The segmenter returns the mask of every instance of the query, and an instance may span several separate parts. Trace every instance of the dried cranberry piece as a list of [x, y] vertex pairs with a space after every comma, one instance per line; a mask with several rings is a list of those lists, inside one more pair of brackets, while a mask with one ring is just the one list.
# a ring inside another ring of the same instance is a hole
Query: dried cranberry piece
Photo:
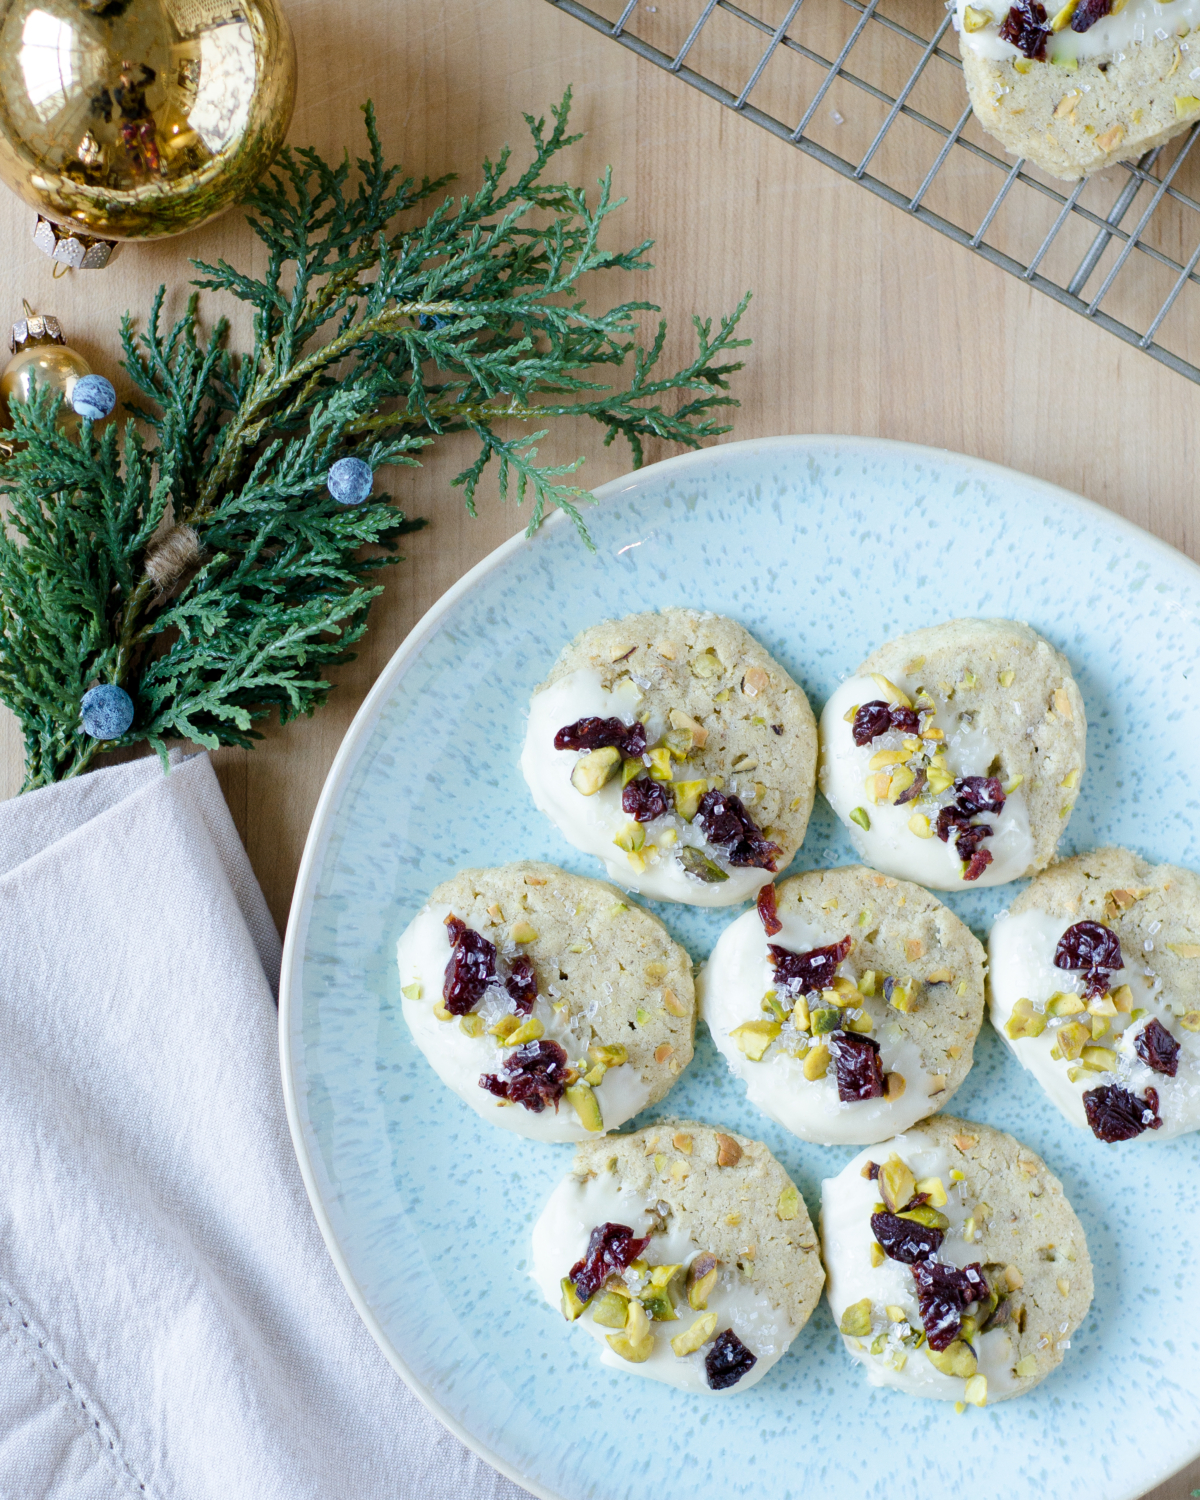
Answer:
[[848, 935], [837, 943], [807, 951], [799, 954], [775, 944], [768, 944], [768, 957], [774, 967], [776, 984], [790, 994], [805, 993], [831, 987], [837, 967], [849, 954], [852, 940]]
[[1081, 0], [1071, 18], [1071, 28], [1078, 33], [1085, 32], [1098, 21], [1110, 13], [1112, 6], [1112, 0]]
[[1154, 1017], [1136, 1037], [1134, 1044], [1137, 1054], [1152, 1070], [1170, 1077], [1176, 1077], [1180, 1044], [1158, 1019]]
[[554, 736], [554, 749], [559, 750], [589, 751], [612, 746], [618, 747], [626, 758], [639, 758], [644, 754], [647, 746], [645, 726], [638, 722], [628, 726], [617, 717], [605, 718], [590, 715], [562, 728]]
[[962, 1269], [933, 1259], [912, 1263], [911, 1271], [916, 1284], [919, 1309], [929, 1346], [936, 1351], [943, 1351], [960, 1335], [963, 1312], [969, 1304], [987, 1297], [988, 1286], [981, 1267], [977, 1262]]
[[471, 1011], [482, 997], [489, 983], [495, 976], [496, 947], [489, 941], [452, 914], [444, 921], [453, 950], [444, 974], [443, 997], [446, 1010], [453, 1015], [463, 1015]]
[[537, 978], [532, 962], [527, 955], [520, 955], [513, 962], [510, 973], [505, 981], [505, 989], [512, 1000], [517, 1013], [528, 1016], [532, 1012], [538, 993]]
[[540, 1039], [517, 1047], [504, 1063], [505, 1079], [492, 1074], [480, 1076], [479, 1086], [499, 1097], [504, 1097], [534, 1113], [541, 1113], [549, 1103], [557, 1107], [567, 1087], [568, 1061], [566, 1051], [556, 1042]]
[[668, 796], [662, 784], [646, 777], [640, 777], [626, 784], [622, 792], [622, 810], [637, 822], [644, 823], [665, 815], [669, 807]]
[[912, 708], [903, 705], [890, 708], [890, 728], [904, 734], [915, 735], [919, 732], [919, 717]]
[[592, 1230], [584, 1256], [570, 1269], [568, 1276], [580, 1301], [586, 1303], [596, 1294], [610, 1274], [623, 1272], [642, 1254], [649, 1242], [649, 1237], [637, 1238], [630, 1226], [606, 1221]]
[[855, 744], [860, 747], [865, 746], [891, 728], [891, 711], [888, 704], [882, 700], [873, 700], [857, 708], [852, 725], [852, 733]]
[[828, 1043], [834, 1059], [839, 1100], [843, 1102], [856, 1102], [881, 1097], [884, 1092], [884, 1077], [879, 1044], [868, 1036], [836, 1031], [829, 1034]]
[[877, 1180], [880, 1174], [880, 1165], [872, 1161], [868, 1163], [868, 1180]]
[[749, 815], [739, 797], [713, 789], [705, 793], [699, 804], [696, 819], [710, 842], [725, 850], [729, 863], [734, 866], [762, 868], [774, 872], [777, 868], [775, 861], [782, 851], [779, 846], [767, 840]]
[[980, 849], [972, 854], [963, 873], [963, 881], [973, 881], [978, 879], [992, 862], [993, 857], [990, 851], [985, 849]]
[[993, 831], [991, 825], [985, 824], [971, 824], [959, 831], [956, 843], [957, 852], [962, 860], [968, 861], [975, 855], [984, 839], [990, 837]]
[[939, 809], [935, 830], [940, 840], [944, 842], [949, 841], [951, 833], [955, 832], [956, 840], [961, 833], [970, 829], [971, 825], [968, 818], [960, 813], [956, 805], [952, 804]]
[[768, 883], [759, 889], [756, 905], [759, 916], [767, 937], [772, 936], [783, 929], [777, 914], [777, 897], [774, 883]]
[[712, 1390], [724, 1390], [736, 1384], [757, 1362], [757, 1357], [748, 1350], [732, 1329], [725, 1329], [714, 1341], [705, 1358], [706, 1380]]
[[1047, 22], [1046, 8], [1037, 0], [1024, 0], [1024, 4], [1015, 4], [1009, 10], [999, 30], [1000, 38], [1012, 44], [1028, 58], [1044, 60], [1047, 41], [1052, 33]]
[[956, 780], [954, 784], [957, 805], [960, 811], [968, 815], [983, 813], [999, 813], [1004, 807], [1006, 798], [1000, 781], [995, 777], [968, 776]]
[[1119, 940], [1114, 932], [1098, 923], [1091, 921], [1083, 921], [1068, 928], [1059, 940], [1054, 957], [1055, 966], [1068, 971], [1083, 972], [1086, 982], [1086, 996], [1091, 999], [1108, 992], [1110, 973], [1123, 968], [1123, 961]]
[[873, 1213], [870, 1222], [873, 1235], [888, 1257], [901, 1263], [911, 1265], [934, 1256], [944, 1240], [944, 1231], [912, 1220], [907, 1220], [890, 1213]]
[[1097, 1139], [1110, 1143], [1133, 1139], [1147, 1129], [1159, 1129], [1162, 1123], [1158, 1115], [1158, 1095], [1155, 1089], [1147, 1089], [1143, 1101], [1121, 1085], [1102, 1085], [1084, 1092], [1083, 1099], [1087, 1121]]

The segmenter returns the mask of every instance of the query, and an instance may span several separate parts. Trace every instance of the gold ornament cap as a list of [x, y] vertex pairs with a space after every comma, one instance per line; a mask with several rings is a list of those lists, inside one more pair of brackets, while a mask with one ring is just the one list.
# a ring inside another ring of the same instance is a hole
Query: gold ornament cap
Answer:
[[28, 302], [24, 301], [25, 318], [12, 324], [10, 339], [10, 349], [14, 355], [26, 349], [51, 344], [66, 345], [66, 340], [56, 317], [36, 313]]
[[39, 249], [53, 260], [72, 269], [101, 269], [110, 263], [119, 248], [118, 242], [102, 238], [60, 225], [39, 214], [34, 227], [32, 237]]

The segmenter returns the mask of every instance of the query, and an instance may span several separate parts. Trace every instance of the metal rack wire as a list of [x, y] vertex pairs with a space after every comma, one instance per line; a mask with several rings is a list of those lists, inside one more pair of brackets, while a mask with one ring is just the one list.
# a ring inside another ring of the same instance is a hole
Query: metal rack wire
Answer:
[[[1200, 154], [1190, 157], [1200, 126], [1165, 146], [1071, 186], [1058, 182], [1023, 160], [1009, 162], [975, 121], [967, 99], [950, 13], [924, 0], [668, 0], [547, 0], [552, 4], [1106, 329], [1200, 384], [1200, 328], [1191, 313], [1200, 279]], [[1200, 65], [1199, 34], [1191, 39], [1192, 61]]]

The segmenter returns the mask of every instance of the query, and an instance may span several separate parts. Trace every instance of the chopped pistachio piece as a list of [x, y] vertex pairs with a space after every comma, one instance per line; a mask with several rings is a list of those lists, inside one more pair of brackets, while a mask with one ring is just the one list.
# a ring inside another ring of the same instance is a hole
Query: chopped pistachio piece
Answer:
[[588, 1048], [588, 1056], [594, 1062], [603, 1064], [607, 1068], [615, 1068], [627, 1062], [628, 1058], [627, 1048], [620, 1044], [603, 1044], [597, 1043]]
[[1045, 1008], [1045, 1015], [1056, 1017], [1081, 1013], [1086, 1009], [1085, 1002], [1077, 995], [1069, 993], [1058, 992], [1047, 1001]]
[[1085, 1045], [1080, 1054], [1080, 1061], [1088, 1068], [1102, 1072], [1115, 1071], [1117, 1062], [1117, 1053], [1111, 1049], [1096, 1045]]
[[679, 849], [679, 860], [685, 871], [706, 883], [718, 883], [728, 880], [728, 873], [694, 846], [686, 845]]
[[1123, 984], [1111, 992], [1110, 997], [1117, 1013], [1129, 1014], [1133, 1007], [1132, 988], [1127, 984]]
[[987, 1377], [977, 1373], [967, 1380], [963, 1398], [966, 1402], [979, 1408], [985, 1407], [987, 1403]]
[[969, 1344], [961, 1340], [955, 1340], [944, 1351], [935, 1351], [926, 1342], [925, 1347], [927, 1355], [936, 1368], [945, 1374], [967, 1379], [975, 1375], [977, 1368], [977, 1359]]
[[874, 970], [866, 970], [858, 979], [857, 987], [861, 995], [865, 997], [872, 997], [876, 994], [877, 986], [877, 976]]
[[639, 758], [632, 758], [623, 760], [621, 775], [621, 783], [622, 789], [631, 781], [635, 779], [645, 768], [643, 761]]
[[644, 1362], [654, 1350], [655, 1337], [650, 1331], [649, 1319], [641, 1303], [634, 1297], [628, 1304], [628, 1319], [624, 1333], [608, 1335], [605, 1340], [620, 1357], [632, 1363]]
[[993, 22], [994, 18], [990, 12], [967, 5], [963, 13], [963, 29], [969, 33], [978, 32]]
[[947, 1195], [941, 1178], [936, 1176], [919, 1180], [916, 1184], [916, 1192], [928, 1194], [930, 1204], [935, 1208], [942, 1208], [947, 1203]]
[[535, 1016], [529, 1018], [502, 1038], [502, 1044], [509, 1047], [515, 1047], [541, 1038], [544, 1034], [544, 1023]]
[[839, 1008], [818, 1008], [810, 1012], [810, 1021], [812, 1033], [816, 1035], [828, 1034], [841, 1028], [841, 1013]]
[[705, 1313], [695, 1320], [689, 1328], [674, 1336], [670, 1341], [673, 1350], [677, 1357], [683, 1357], [698, 1350], [714, 1336], [717, 1323], [717, 1313]]
[[627, 823], [613, 839], [613, 843], [620, 848], [631, 853], [641, 850], [645, 844], [645, 830], [643, 825], [635, 820]]
[[882, 1246], [878, 1242], [873, 1240], [870, 1249], [870, 1256], [872, 1268], [877, 1268], [885, 1262], [886, 1254]]
[[705, 1310], [708, 1297], [712, 1292], [717, 1282], [720, 1262], [710, 1252], [703, 1252], [690, 1263], [687, 1276], [687, 1296], [690, 1308], [697, 1311]]
[[821, 1044], [806, 1053], [802, 1067], [805, 1078], [810, 1081], [814, 1081], [825, 1076], [830, 1062], [830, 1051], [826, 1045]]
[[933, 837], [934, 829], [926, 815], [915, 812], [908, 820], [907, 826], [912, 833], [918, 837], [925, 839]]
[[[930, 1205], [926, 1204], [897, 1213], [899, 1218], [919, 1223], [927, 1227], [944, 1230], [949, 1229], [949, 1222], [948, 1218]], [[968, 1220], [967, 1224], [972, 1224], [973, 1220]], [[964, 1236], [966, 1233], [966, 1226], [964, 1226]]]
[[647, 758], [650, 762], [649, 775], [652, 780], [664, 782], [670, 782], [672, 777], [670, 750], [663, 745], [648, 752]]
[[663, 1007], [671, 1014], [677, 1017], [682, 1017], [687, 1014], [686, 1007], [671, 988], [663, 988]]
[[905, 985], [898, 984], [894, 985], [889, 1001], [891, 1007], [904, 1014], [911, 1014], [917, 1010], [919, 999], [916, 981], [909, 980]]
[[422, 995], [422, 985], [418, 982], [414, 982], [410, 984], [402, 987], [401, 993], [407, 999], [415, 1001], [421, 999]]
[[521, 1023], [518, 1017], [512, 1014], [505, 1014], [489, 1029], [491, 1034], [497, 1036], [502, 1042], [520, 1027]]
[[850, 1032], [860, 1034], [869, 1034], [873, 1029], [874, 1023], [872, 1017], [864, 1011], [854, 1016], [844, 1015], [842, 1023], [843, 1029]]
[[1023, 1379], [1031, 1378], [1037, 1374], [1037, 1361], [1033, 1355], [1026, 1355], [1014, 1367], [1014, 1374]]
[[629, 1300], [611, 1291], [607, 1291], [594, 1300], [592, 1306], [593, 1321], [603, 1326], [622, 1330], [627, 1326], [628, 1316]]
[[478, 1037], [484, 1033], [484, 1018], [477, 1013], [472, 1012], [460, 1017], [460, 1030], [465, 1034], [472, 1037]]
[[708, 783], [704, 778], [673, 783], [671, 788], [674, 798], [676, 811], [679, 816], [689, 822], [693, 820], [698, 809], [700, 801], [708, 790]]
[[565, 1091], [565, 1097], [574, 1109], [584, 1129], [593, 1133], [602, 1133], [604, 1127], [599, 1103], [591, 1087], [585, 1082], [580, 1081], [568, 1087]]
[[584, 795], [594, 795], [618, 772], [622, 758], [620, 752], [615, 746], [607, 746], [588, 752], [580, 757], [571, 773], [571, 784]]
[[799, 1193], [797, 1188], [790, 1183], [779, 1195], [776, 1208], [776, 1216], [783, 1221], [793, 1220], [797, 1217], [799, 1209]]
[[569, 1278], [565, 1277], [560, 1281], [561, 1299], [560, 1305], [564, 1318], [568, 1321], [574, 1321], [581, 1315], [587, 1305], [580, 1300], [576, 1292], [574, 1285]]
[[1200, 1010], [1189, 1010], [1180, 1019], [1180, 1023], [1184, 1029], [1194, 1032], [1200, 1031]]
[[760, 1061], [773, 1041], [780, 1035], [782, 1025], [777, 1021], [758, 1020], [745, 1023], [733, 1029], [729, 1034], [743, 1054], [753, 1061]]
[[678, 1317], [667, 1290], [650, 1287], [643, 1293], [641, 1299], [648, 1316], [654, 1321], [676, 1321]]
[[1057, 1046], [1062, 1057], [1069, 1060], [1077, 1060], [1086, 1044], [1090, 1041], [1090, 1028], [1077, 1021], [1073, 1021], [1059, 1029], [1056, 1036]]
[[844, 1309], [839, 1325], [839, 1331], [845, 1336], [862, 1338], [871, 1332], [872, 1306], [870, 1298], [864, 1298]]
[[434, 1015], [440, 1020], [444, 1022], [451, 1022], [454, 1018], [453, 1014], [447, 1008], [443, 997], [439, 996], [433, 1007]]
[[870, 829], [870, 818], [867, 811], [864, 807], [860, 806], [853, 809], [849, 815], [851, 821], [866, 831]]
[[910, 1168], [896, 1154], [892, 1154], [880, 1170], [878, 1178], [879, 1188], [889, 1212], [895, 1213], [907, 1205], [917, 1190], [915, 1177]]
[[870, 675], [883, 696], [890, 705], [895, 706], [914, 707], [909, 696], [882, 674], [872, 673]]
[[1047, 1023], [1045, 1014], [1035, 1010], [1031, 1001], [1025, 997], [1015, 1003], [1012, 1013], [1005, 1026], [1005, 1031], [1008, 1037], [1014, 1040], [1042, 1035]]

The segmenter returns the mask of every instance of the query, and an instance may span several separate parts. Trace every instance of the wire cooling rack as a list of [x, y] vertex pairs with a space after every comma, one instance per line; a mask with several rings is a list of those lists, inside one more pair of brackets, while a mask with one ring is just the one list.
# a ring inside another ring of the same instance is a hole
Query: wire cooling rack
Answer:
[[[1161, 148], [1074, 185], [1058, 182], [1024, 160], [1008, 161], [972, 117], [950, 13], [936, 0], [642, 0], [547, 1], [813, 157], [1196, 382], [1200, 382], [1200, 330], [1194, 314], [1200, 255], [1200, 150], [1190, 157], [1200, 126]], [[1199, 33], [1181, 44], [1184, 77], [1200, 64]]]

